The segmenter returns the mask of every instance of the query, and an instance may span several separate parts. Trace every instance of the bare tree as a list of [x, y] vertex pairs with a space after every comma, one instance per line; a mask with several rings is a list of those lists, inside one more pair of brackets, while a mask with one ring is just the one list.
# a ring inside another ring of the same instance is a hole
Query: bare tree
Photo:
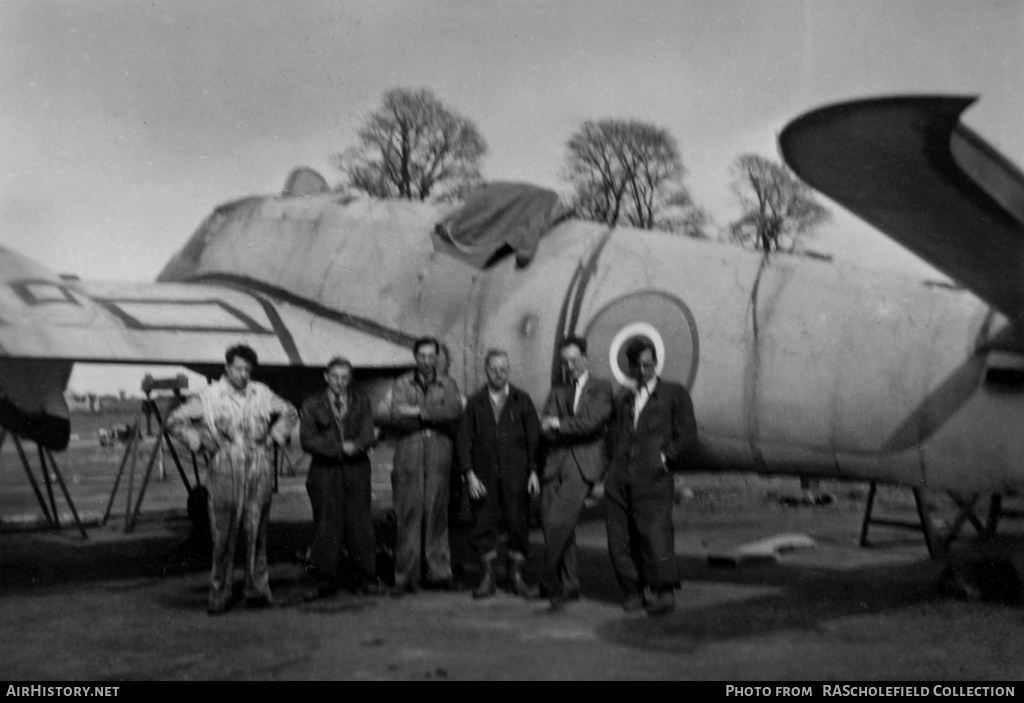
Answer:
[[814, 228], [831, 217], [829, 211], [816, 200], [809, 187], [798, 179], [784, 166], [757, 155], [745, 154], [738, 157], [733, 167], [733, 189], [743, 206], [743, 215], [730, 225], [730, 237], [735, 241], [768, 254], [772, 251], [795, 252], [802, 237], [813, 234]]
[[635, 227], [651, 229], [657, 226], [658, 216], [672, 194], [680, 189], [684, 171], [676, 140], [665, 130], [644, 122], [608, 119], [599, 121], [585, 121], [567, 142], [567, 156], [565, 176], [574, 186], [576, 211], [583, 217], [605, 222], [613, 227], [621, 221]]
[[359, 144], [331, 157], [332, 164], [346, 175], [351, 187], [381, 198], [400, 198], [426, 200], [431, 194], [442, 197], [452, 192], [463, 192], [480, 181], [480, 160], [487, 150], [486, 143], [471, 120], [459, 115], [443, 104], [427, 89], [414, 90], [395, 88], [384, 93], [381, 106], [367, 117], [358, 132]]
[[705, 209], [695, 203], [688, 189], [682, 188], [665, 198], [665, 207], [657, 214], [654, 228], [667, 232], [702, 239], [708, 239], [712, 238], [711, 230], [713, 226], [712, 219]]

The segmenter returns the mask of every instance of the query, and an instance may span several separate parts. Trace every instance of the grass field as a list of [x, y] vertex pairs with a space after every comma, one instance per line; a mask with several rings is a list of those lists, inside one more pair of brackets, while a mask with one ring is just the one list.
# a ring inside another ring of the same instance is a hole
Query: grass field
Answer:
[[[66, 451], [52, 453], [60, 474], [50, 471], [49, 478], [62, 524], [70, 523], [72, 516], [57, 479], [62, 478], [79, 514], [103, 515], [112, 494], [116, 495], [111, 506], [111, 515], [124, 515], [129, 499], [136, 501], [150, 457], [154, 454], [155, 438], [148, 435], [144, 416], [140, 416], [140, 428], [143, 438], [132, 470], [131, 454], [126, 455], [126, 443], [101, 445], [99, 431], [121, 424], [130, 426], [136, 418], [133, 412], [71, 413], [72, 440]], [[35, 492], [12, 440], [8, 439], [3, 445], [0, 463], [0, 526], [22, 524], [28, 516], [40, 516], [42, 512]], [[187, 491], [170, 454], [166, 452], [155, 454], [143, 505], [145, 511], [170, 507], [183, 509], [186, 503]], [[206, 481], [204, 464], [199, 458], [193, 466], [191, 453], [181, 443], [173, 442], [190, 486]], [[22, 446], [40, 492], [48, 502], [46, 481], [41, 471], [38, 449], [31, 442], [23, 441]], [[285, 468], [304, 473], [304, 455], [294, 447], [288, 454], [289, 462]], [[117, 478], [123, 461], [125, 467], [118, 482]], [[158, 431], [158, 423], [153, 419], [153, 432]]]
[[[756, 517], [795, 511], [815, 511], [823, 516], [844, 514], [846, 520], [863, 513], [870, 484], [862, 481], [821, 480], [815, 490], [828, 498], [824, 505], [807, 500], [796, 476], [768, 476], [751, 473], [684, 473], [676, 476], [677, 500], [695, 514], [724, 519], [737, 515]], [[72, 432], [75, 437], [67, 451], [54, 454], [73, 499], [81, 510], [104, 511], [125, 453], [125, 445], [100, 446], [98, 430], [118, 424], [129, 425], [136, 420], [133, 412], [72, 413]], [[12, 515], [40, 514], [39, 503], [9, 440], [3, 447], [3, 459], [0, 463], [0, 526]], [[170, 456], [164, 456], [162, 479], [156, 462], [146, 502], [185, 506], [186, 491]], [[913, 492], [907, 487], [879, 486], [874, 513], [876, 517], [887, 517], [914, 522], [917, 518]], [[374, 493], [390, 503], [390, 448], [384, 444], [374, 452]], [[955, 516], [955, 507], [949, 497], [932, 491], [927, 498], [937, 524]], [[144, 416], [139, 415], [144, 438], [136, 465], [133, 490], [137, 489], [155, 441], [147, 436]], [[293, 445], [287, 454], [288, 460], [281, 470], [304, 477], [309, 458]], [[113, 511], [123, 515], [128, 479], [126, 470], [119, 485]], [[190, 453], [177, 444], [189, 484], [196, 483]], [[25, 442], [28, 458], [42, 491], [43, 486], [35, 447]], [[200, 483], [205, 483], [203, 464], [198, 462]], [[54, 490], [60, 508], [64, 503], [55, 483]], [[158, 429], [155, 417], [152, 430]]]
[[[143, 432], [147, 430], [146, 416], [138, 411], [139, 401], [125, 402], [122, 408], [94, 413], [82, 412], [72, 412], [70, 416], [71, 422], [71, 434], [81, 440], [98, 439], [98, 431], [102, 428], [108, 429], [117, 424], [131, 425], [138, 418]], [[162, 417], [165, 417], [168, 409], [166, 402], [160, 402], [159, 409]], [[154, 434], [158, 428], [158, 422], [154, 416], [151, 421], [152, 430]]]

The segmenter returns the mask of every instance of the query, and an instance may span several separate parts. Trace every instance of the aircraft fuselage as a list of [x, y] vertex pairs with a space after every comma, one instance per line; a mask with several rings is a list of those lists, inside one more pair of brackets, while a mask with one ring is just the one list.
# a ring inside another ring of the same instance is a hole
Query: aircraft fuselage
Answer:
[[[489, 347], [506, 348], [513, 363], [513, 382], [525, 388], [540, 407], [557, 372], [557, 341], [569, 333], [587, 335], [593, 371], [626, 383], [622, 346], [632, 335], [650, 335], [662, 351], [662, 376], [686, 383], [692, 393], [700, 434], [699, 466], [876, 479], [967, 491], [1007, 491], [1022, 486], [1024, 475], [1013, 462], [1024, 447], [1016, 438], [1024, 410], [1018, 389], [986, 383], [990, 341], [1007, 324], [967, 291], [803, 256], [775, 255], [770, 260], [728, 244], [578, 221], [563, 222], [542, 238], [532, 263], [519, 268], [509, 255], [480, 270], [463, 261], [455, 247], [431, 230], [443, 213], [435, 206], [399, 201], [358, 201], [341, 206], [321, 197], [252, 199], [220, 208], [161, 274], [160, 280], [229, 285], [332, 310], [362, 331], [405, 342], [422, 335], [437, 335], [452, 349], [452, 374], [466, 394], [483, 385], [482, 358]], [[376, 396], [386, 388], [387, 373], [363, 376]], [[344, 355], [347, 341], [343, 334], [327, 346]], [[299, 364], [321, 364], [327, 359], [302, 358]]]

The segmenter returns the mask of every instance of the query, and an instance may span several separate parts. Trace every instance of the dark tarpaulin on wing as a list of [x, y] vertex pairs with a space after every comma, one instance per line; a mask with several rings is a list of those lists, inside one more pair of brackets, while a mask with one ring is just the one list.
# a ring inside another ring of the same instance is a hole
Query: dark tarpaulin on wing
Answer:
[[469, 263], [478, 268], [484, 268], [507, 247], [513, 249], [517, 266], [527, 266], [535, 254], [540, 237], [571, 212], [553, 191], [531, 185], [518, 183], [496, 182], [485, 185], [472, 192], [461, 207], [436, 225], [436, 231], [458, 249]]

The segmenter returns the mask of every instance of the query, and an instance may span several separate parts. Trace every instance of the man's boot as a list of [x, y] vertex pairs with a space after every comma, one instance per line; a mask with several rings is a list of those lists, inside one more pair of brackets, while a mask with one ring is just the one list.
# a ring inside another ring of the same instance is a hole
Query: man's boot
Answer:
[[510, 554], [509, 559], [509, 591], [514, 594], [527, 599], [535, 599], [539, 597], [539, 590], [537, 587], [528, 585], [523, 578], [522, 574], [525, 561], [525, 556], [518, 554]]
[[488, 554], [483, 557], [481, 563], [482, 565], [483, 575], [480, 582], [472, 594], [475, 599], [485, 598], [494, 596], [496, 592], [495, 579], [495, 570], [496, 554]]

